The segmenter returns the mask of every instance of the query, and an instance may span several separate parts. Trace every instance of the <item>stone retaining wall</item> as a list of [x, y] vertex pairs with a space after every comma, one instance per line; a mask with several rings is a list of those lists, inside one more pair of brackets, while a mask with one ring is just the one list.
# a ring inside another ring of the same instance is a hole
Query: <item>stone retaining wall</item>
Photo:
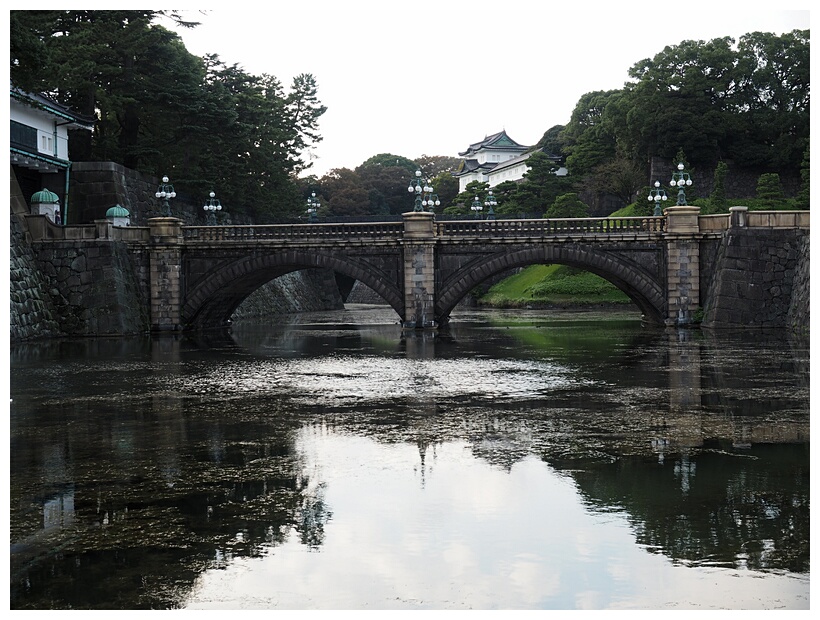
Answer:
[[281, 276], [256, 290], [241, 303], [232, 316], [233, 321], [248, 319], [262, 319], [290, 313], [344, 309], [344, 305], [332, 271], [324, 269], [309, 269], [289, 273]]
[[57, 314], [49, 292], [50, 288], [47, 279], [40, 273], [30, 247], [23, 241], [24, 233], [18, 221], [12, 216], [10, 242], [10, 338], [12, 342], [39, 337], [55, 337], [63, 334], [56, 318]]
[[386, 305], [386, 303], [381, 296], [368, 286], [357, 280], [354, 284], [346, 299], [346, 303], [363, 304]]
[[792, 288], [793, 292], [786, 323], [794, 332], [809, 334], [810, 314], [810, 237], [807, 233], [803, 238], [798, 251], [798, 262], [795, 270]]
[[763, 327], [767, 328], [794, 327], [808, 329], [809, 301], [809, 280], [808, 273], [809, 255], [808, 230], [737, 227], [731, 229], [723, 238], [717, 253], [718, 266], [703, 303], [704, 316], [703, 327]]

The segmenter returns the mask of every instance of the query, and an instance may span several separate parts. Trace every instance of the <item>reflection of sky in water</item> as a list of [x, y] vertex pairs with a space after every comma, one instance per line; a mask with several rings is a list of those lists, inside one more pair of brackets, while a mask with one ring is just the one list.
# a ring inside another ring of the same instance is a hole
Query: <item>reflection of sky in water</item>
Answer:
[[515, 399], [542, 396], [553, 390], [588, 384], [569, 368], [545, 361], [466, 358], [452, 360], [442, 359], [416, 359], [333, 355], [324, 357], [223, 365], [212, 374], [187, 377], [179, 390], [186, 392], [210, 392], [272, 394], [287, 392], [296, 395], [296, 402], [331, 404], [363, 403], [388, 399], [417, 397], [448, 398], [465, 396], [482, 399]]
[[767, 575], [765, 580], [751, 571], [694, 569], [674, 565], [665, 557], [637, 546], [624, 514], [589, 512], [580, 501], [573, 482], [534, 457], [521, 460], [507, 472], [472, 456], [468, 443], [456, 442], [427, 447], [423, 465], [416, 445], [383, 445], [366, 438], [335, 434], [319, 426], [303, 427], [297, 442], [306, 467], [324, 486], [326, 506], [333, 515], [325, 526], [325, 542], [314, 552], [302, 545], [295, 530], [285, 544], [271, 549], [261, 558], [238, 558], [223, 569], [203, 572], [185, 605], [190, 608], [370, 609], [557, 609], [756, 608], [775, 600], [790, 608], [805, 606], [808, 576]]

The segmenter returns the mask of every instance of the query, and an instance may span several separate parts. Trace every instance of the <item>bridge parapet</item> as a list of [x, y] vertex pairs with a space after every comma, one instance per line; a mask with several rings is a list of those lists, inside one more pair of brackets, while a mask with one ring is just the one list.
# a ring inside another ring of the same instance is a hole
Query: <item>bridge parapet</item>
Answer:
[[700, 233], [723, 233], [731, 227], [797, 228], [810, 229], [810, 211], [748, 211], [748, 207], [738, 206], [730, 208], [729, 214], [700, 215], [698, 219]]
[[94, 241], [102, 239], [115, 241], [120, 240], [128, 242], [147, 242], [149, 238], [149, 227], [124, 227], [110, 226], [108, 220], [100, 220], [91, 224], [64, 226], [57, 225], [44, 215], [26, 215], [27, 228], [32, 241]]
[[622, 234], [632, 236], [636, 233], [664, 233], [666, 218], [662, 216], [648, 216], [646, 217], [539, 219], [523, 220], [472, 220], [440, 222], [436, 224], [436, 236], [518, 237], [522, 236], [555, 237], [565, 237], [569, 235], [615, 235]]
[[810, 211], [756, 211], [754, 212], [747, 212], [745, 216], [747, 224], [746, 225], [752, 227], [787, 228], [795, 228], [810, 229]]
[[357, 240], [393, 239], [400, 240], [405, 229], [402, 222], [374, 222], [369, 223], [294, 224], [231, 226], [184, 226], [182, 229], [185, 242], [235, 241], [239, 242], [258, 241], [342, 241], [349, 242]]

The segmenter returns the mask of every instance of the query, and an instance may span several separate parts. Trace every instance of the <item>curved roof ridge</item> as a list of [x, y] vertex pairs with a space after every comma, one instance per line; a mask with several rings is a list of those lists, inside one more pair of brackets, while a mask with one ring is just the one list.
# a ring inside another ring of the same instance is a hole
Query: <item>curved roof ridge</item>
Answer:
[[483, 148], [490, 149], [495, 149], [524, 150], [530, 148], [516, 142], [507, 134], [505, 128], [501, 131], [485, 137], [482, 141], [471, 144], [466, 151], [458, 153], [461, 157], [478, 151]]

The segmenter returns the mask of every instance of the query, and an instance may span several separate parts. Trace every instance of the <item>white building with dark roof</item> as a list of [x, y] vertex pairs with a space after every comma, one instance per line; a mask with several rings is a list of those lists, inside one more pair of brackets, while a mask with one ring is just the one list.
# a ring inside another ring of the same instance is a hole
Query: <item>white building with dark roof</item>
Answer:
[[[474, 181], [487, 183], [492, 187], [506, 181], [520, 181], [529, 168], [526, 161], [533, 154], [532, 147], [521, 145], [513, 140], [503, 131], [492, 135], [479, 142], [470, 145], [466, 151], [460, 152], [459, 156], [464, 158], [453, 176], [459, 180], [459, 192], [465, 191], [468, 184]], [[556, 174], [565, 175], [567, 169], [561, 168]], [[553, 157], [557, 162], [561, 158]]]
[[519, 144], [513, 140], [503, 131], [492, 135], [479, 142], [470, 145], [466, 151], [460, 152], [459, 156], [464, 158], [454, 176], [459, 179], [459, 191], [464, 192], [468, 184], [473, 181], [488, 182], [488, 177], [491, 171], [501, 163], [518, 157], [525, 153], [529, 147]]
[[69, 176], [71, 164], [68, 150], [69, 130], [93, 131], [94, 119], [84, 117], [74, 113], [68, 108], [41, 94], [26, 93], [11, 85], [10, 92], [10, 162], [27, 202], [37, 192], [46, 189], [59, 197], [64, 218], [67, 211]]

